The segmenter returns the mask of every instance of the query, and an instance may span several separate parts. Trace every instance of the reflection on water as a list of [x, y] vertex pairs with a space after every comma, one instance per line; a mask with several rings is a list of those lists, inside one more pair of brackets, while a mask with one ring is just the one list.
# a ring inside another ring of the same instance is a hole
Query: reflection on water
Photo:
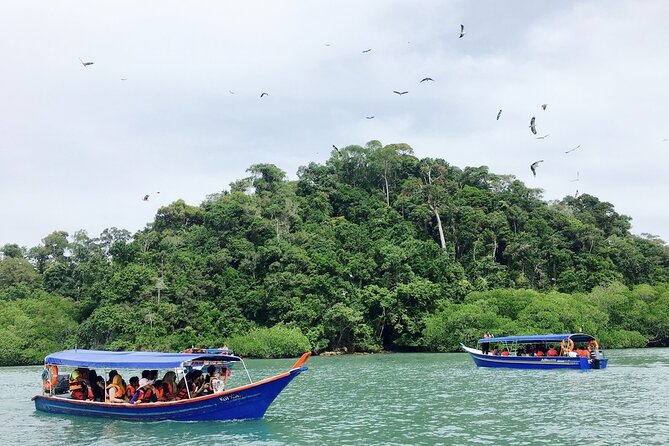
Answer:
[[[610, 363], [606, 370], [585, 371], [559, 370], [543, 371], [491, 369], [477, 369], [467, 354], [394, 354], [312, 358], [309, 362], [310, 370], [296, 378], [279, 397], [262, 420], [188, 423], [170, 422], [143, 423], [45, 414], [36, 412], [30, 398], [39, 389], [41, 368], [0, 368], [0, 434], [14, 442], [57, 444], [145, 445], [164, 444], [196, 445], [225, 443], [250, 445], [335, 444], [451, 444], [526, 445], [620, 444], [669, 445], [669, 409], [663, 399], [669, 387], [664, 381], [669, 371], [669, 349], [609, 351]], [[293, 360], [256, 361], [247, 361], [255, 377], [265, 377], [287, 369]]]

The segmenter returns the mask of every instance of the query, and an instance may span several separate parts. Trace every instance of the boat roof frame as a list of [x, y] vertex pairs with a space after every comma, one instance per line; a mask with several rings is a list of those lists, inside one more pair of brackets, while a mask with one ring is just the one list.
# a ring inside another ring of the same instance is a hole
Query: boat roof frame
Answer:
[[45, 357], [44, 364], [60, 365], [78, 367], [120, 369], [161, 369], [182, 368], [193, 361], [212, 362], [243, 362], [241, 357], [235, 355], [198, 353], [194, 354], [154, 352], [140, 352], [130, 351], [115, 352], [99, 350], [72, 349], [53, 353]]
[[595, 337], [591, 335], [583, 333], [566, 333], [564, 334], [554, 334], [532, 335], [510, 336], [483, 338], [479, 339], [477, 343], [484, 344], [498, 343], [509, 344], [531, 344], [549, 342], [560, 342], [566, 339], [570, 339], [575, 342], [587, 342], [595, 340]]

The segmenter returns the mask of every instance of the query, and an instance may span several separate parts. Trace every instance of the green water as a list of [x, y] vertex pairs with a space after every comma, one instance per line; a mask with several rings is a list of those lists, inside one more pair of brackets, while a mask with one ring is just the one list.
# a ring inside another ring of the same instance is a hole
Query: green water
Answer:
[[[476, 368], [467, 354], [393, 354], [312, 358], [308, 363], [310, 370], [296, 378], [276, 400], [264, 419], [252, 421], [180, 423], [173, 422], [139, 423], [61, 416], [35, 412], [31, 396], [40, 390], [40, 367], [0, 368], [0, 435], [6, 443], [62, 445], [76, 444], [125, 445], [322, 445], [339, 444], [362, 445], [390, 444], [573, 445], [669, 445], [669, 404], [665, 401], [669, 390], [669, 349], [608, 351], [609, 369], [593, 371], [530, 371]], [[293, 360], [248, 360], [247, 364], [254, 380], [288, 369]], [[238, 370], [235, 378], [242, 379]]]

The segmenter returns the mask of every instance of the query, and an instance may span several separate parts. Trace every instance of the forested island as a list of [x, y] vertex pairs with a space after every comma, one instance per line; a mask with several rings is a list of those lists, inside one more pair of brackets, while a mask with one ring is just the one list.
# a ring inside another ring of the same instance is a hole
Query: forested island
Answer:
[[93, 239], [84, 230], [71, 234], [59, 230], [45, 236], [40, 245], [29, 248], [8, 243], [0, 248], [0, 365], [40, 364], [49, 352], [69, 348], [179, 350], [191, 346], [230, 346], [239, 354], [260, 357], [294, 356], [306, 350], [362, 352], [393, 351], [457, 351], [459, 342], [474, 343], [487, 329], [496, 335], [583, 331], [597, 336], [605, 348], [669, 346], [669, 247], [656, 236], [630, 234], [630, 218], [616, 212], [613, 205], [586, 194], [546, 203], [541, 190], [529, 188], [513, 176], [490, 173], [486, 166], [459, 168], [439, 159], [417, 159], [409, 145], [372, 142], [335, 149], [324, 165], [313, 163], [299, 169], [296, 181], [289, 181], [284, 171], [272, 164], [255, 164], [248, 169], [249, 176], [233, 182], [228, 190], [208, 196], [198, 207], [179, 200], [159, 209], [154, 220], [136, 234], [112, 227]]

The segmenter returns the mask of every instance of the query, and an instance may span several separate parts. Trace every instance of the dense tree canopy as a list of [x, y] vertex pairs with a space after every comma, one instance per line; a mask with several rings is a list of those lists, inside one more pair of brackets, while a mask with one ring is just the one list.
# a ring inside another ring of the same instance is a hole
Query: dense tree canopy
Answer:
[[213, 194], [197, 207], [180, 200], [159, 209], [153, 222], [135, 234], [112, 227], [93, 239], [81, 230], [72, 235], [59, 230], [45, 236], [40, 246], [28, 248], [8, 244], [0, 248], [1, 364], [40, 362], [48, 351], [69, 347], [175, 350], [194, 345], [212, 346], [235, 342], [244, 353], [266, 356], [296, 354], [300, 349], [366, 351], [383, 349], [453, 351], [461, 341], [473, 342], [485, 329], [501, 334], [516, 334], [583, 330], [600, 337], [605, 346], [669, 345], [669, 247], [655, 236], [630, 234], [630, 217], [618, 214], [612, 205], [587, 194], [549, 203], [542, 200], [540, 190], [529, 188], [512, 176], [491, 174], [486, 166], [459, 169], [440, 159], [417, 159], [408, 145], [370, 142], [363, 146], [350, 146], [334, 151], [324, 165], [312, 163], [299, 169], [297, 181], [288, 180], [285, 172], [271, 164], [255, 164], [248, 169], [249, 176], [233, 182], [228, 190]]

